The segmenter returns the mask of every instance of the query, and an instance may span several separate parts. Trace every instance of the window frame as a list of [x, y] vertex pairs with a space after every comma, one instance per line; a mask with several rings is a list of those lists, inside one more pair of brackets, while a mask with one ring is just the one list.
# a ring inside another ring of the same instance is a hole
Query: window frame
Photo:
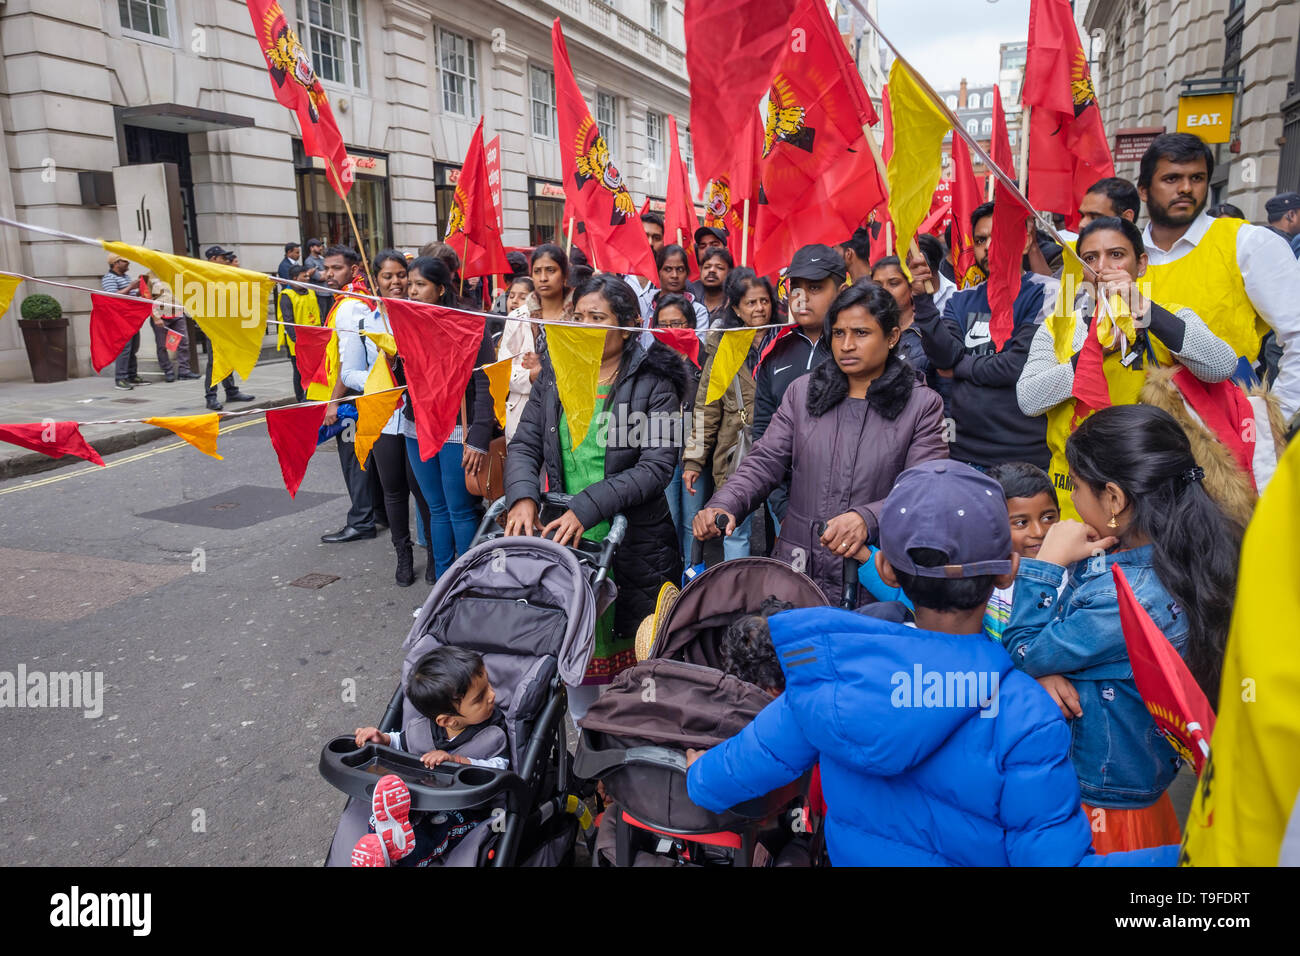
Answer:
[[[177, 42], [176, 38], [178, 30], [174, 0], [143, 0], [146, 4], [151, 3], [162, 6], [166, 27], [169, 32], [169, 36], [160, 36], [152, 33], [140, 31], [131, 26], [121, 24], [121, 0], [119, 0], [119, 25], [124, 36], [170, 47], [174, 47]], [[129, 12], [131, 0], [126, 0]]]
[[993, 121], [991, 117], [985, 117], [980, 122], [980, 127], [981, 131], [980, 135], [985, 136], [990, 136], [993, 132]]
[[[313, 70], [322, 83], [336, 88], [362, 91], [366, 90], [367, 63], [364, 40], [364, 4], [359, 0], [298, 0], [295, 19], [298, 38], [309, 58]], [[319, 54], [314, 45], [311, 33], [313, 29], [321, 30], [335, 37], [342, 36], [344, 58], [342, 64], [345, 75], [343, 80], [327, 77], [321, 71]], [[311, 3], [332, 8], [337, 5], [341, 12], [346, 33], [340, 34], [332, 28], [316, 27], [310, 20]], [[355, 37], [352, 32], [352, 21], [354, 12], [357, 31]]]
[[665, 0], [649, 0], [650, 14], [648, 28], [651, 34], [661, 39], [666, 39], [668, 4]]
[[[604, 138], [611, 158], [616, 158], [618, 154], [619, 132], [619, 97], [615, 94], [597, 90], [596, 97], [596, 114], [595, 118], [600, 135]], [[608, 124], [603, 123], [601, 119], [602, 107], [608, 103], [610, 114], [610, 118]]]
[[[646, 157], [647, 165], [657, 170], [663, 170], [666, 165], [665, 161], [666, 115], [653, 110], [647, 109], [646, 114]], [[651, 135], [651, 118], [655, 118], [657, 129], [657, 138]], [[658, 143], [657, 156], [651, 146]]]
[[[533, 137], [550, 142], [558, 141], [557, 95], [554, 71], [530, 62], [529, 67], [529, 85], [530, 129]], [[549, 104], [549, 129], [544, 133], [537, 131], [537, 106], [541, 105], [545, 110], [548, 104], [536, 99], [536, 89], [533, 82], [534, 76], [539, 74], [549, 78], [550, 99]]]
[[[477, 75], [478, 62], [475, 38], [461, 34], [442, 26], [438, 26], [435, 33], [435, 53], [437, 60], [439, 79], [439, 89], [441, 96], [441, 111], [451, 115], [472, 118], [479, 116], [481, 111], [479, 100], [479, 83]], [[461, 74], [445, 68], [444, 51], [446, 47], [443, 38], [451, 38], [464, 44], [463, 56], [466, 72]], [[461, 92], [465, 108], [462, 112], [448, 107], [448, 88], [445, 82], [448, 76], [455, 77], [463, 81], [464, 87]]]

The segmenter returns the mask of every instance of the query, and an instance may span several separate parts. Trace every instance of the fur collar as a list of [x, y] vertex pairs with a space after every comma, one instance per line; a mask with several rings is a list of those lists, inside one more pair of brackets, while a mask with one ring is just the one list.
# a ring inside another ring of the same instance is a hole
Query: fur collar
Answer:
[[[913, 371], [906, 361], [891, 353], [881, 376], [871, 383], [866, 396], [871, 408], [888, 420], [895, 420], [908, 404], [915, 381]], [[811, 374], [807, 397], [807, 412], [814, 417], [820, 417], [840, 404], [848, 396], [848, 379], [832, 358], [819, 365]]]

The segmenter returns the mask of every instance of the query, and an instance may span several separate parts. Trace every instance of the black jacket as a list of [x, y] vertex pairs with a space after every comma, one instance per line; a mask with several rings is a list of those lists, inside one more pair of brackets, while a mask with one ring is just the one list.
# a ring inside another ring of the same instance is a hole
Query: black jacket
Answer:
[[[679, 583], [682, 572], [682, 555], [665, 494], [681, 454], [680, 416], [675, 431], [661, 428], [660, 441], [627, 442], [618, 426], [636, 416], [663, 423], [679, 415], [690, 385], [681, 355], [655, 342], [647, 350], [632, 336], [610, 398], [596, 413], [610, 413], [605, 456], [605, 479], [579, 492], [569, 506], [586, 529], [622, 513], [628, 521], [627, 536], [616, 554], [612, 576], [618, 587], [614, 628], [617, 636], [630, 639], [643, 619], [652, 613], [663, 582]], [[550, 490], [563, 490], [564, 480], [559, 424], [561, 408], [550, 358], [543, 357], [543, 370], [533, 389], [507, 453], [505, 493], [509, 507], [525, 497], [540, 501], [539, 473], [545, 473]]]
[[823, 335], [814, 344], [797, 328], [782, 337], [760, 363], [755, 376], [755, 407], [753, 431], [753, 440], [757, 443], [768, 426], [790, 384], [819, 366], [830, 357], [829, 347]]
[[1013, 305], [1013, 331], [999, 352], [989, 335], [990, 310], [985, 283], [952, 295], [941, 319], [929, 294], [914, 297], [914, 327], [921, 333], [924, 349], [936, 369], [953, 369], [950, 410], [955, 430], [950, 448], [951, 458], [983, 467], [1011, 461], [1026, 461], [1046, 469], [1051, 459], [1046, 440], [1046, 416], [1029, 417], [1020, 412], [1015, 387], [1027, 359], [1044, 296], [1043, 286], [1024, 277]]

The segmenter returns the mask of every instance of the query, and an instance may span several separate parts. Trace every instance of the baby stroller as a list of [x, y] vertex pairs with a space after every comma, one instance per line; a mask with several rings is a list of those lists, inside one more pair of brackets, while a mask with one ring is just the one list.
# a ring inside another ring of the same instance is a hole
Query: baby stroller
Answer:
[[606, 859], [611, 827], [615, 866], [695, 864], [749, 866], [774, 856], [807, 821], [800, 804], [807, 781], [806, 777], [761, 798], [716, 815], [691, 803], [686, 788], [686, 750], [713, 747], [742, 730], [771, 700], [765, 691], [721, 671], [720, 642], [728, 627], [742, 616], [756, 613], [769, 594], [800, 608], [826, 605], [825, 596], [811, 579], [777, 559], [750, 557], [723, 562], [691, 579], [670, 606], [657, 613], [648, 657], [619, 675], [583, 718], [574, 768], [579, 777], [601, 779], [612, 803], [603, 815], [594, 863], [598, 865]]
[[[581, 682], [591, 653], [597, 616], [612, 602], [616, 591], [607, 574], [626, 529], [626, 519], [616, 515], [603, 542], [566, 548], [539, 537], [505, 537], [496, 521], [506, 508], [502, 498], [489, 508], [470, 550], [454, 563], [432, 589], [403, 645], [402, 678], [378, 726], [381, 731], [401, 730], [410, 754], [371, 742], [358, 748], [352, 735], [333, 738], [322, 750], [318, 769], [329, 783], [349, 795], [325, 862], [331, 866], [349, 866], [352, 847], [368, 831], [371, 797], [381, 776], [396, 773], [411, 790], [411, 811], [490, 809], [490, 818], [479, 824], [442, 858], [442, 866], [555, 866], [570, 856], [578, 830], [591, 830], [590, 813], [570, 790], [569, 754], [564, 735], [565, 685]], [[415, 710], [403, 692], [410, 672], [421, 657], [439, 645], [457, 645], [481, 653], [509, 731], [511, 770], [499, 770], [447, 762], [432, 770], [420, 763], [420, 754], [434, 748], [428, 719]], [[544, 507], [567, 508], [568, 495], [548, 494]]]

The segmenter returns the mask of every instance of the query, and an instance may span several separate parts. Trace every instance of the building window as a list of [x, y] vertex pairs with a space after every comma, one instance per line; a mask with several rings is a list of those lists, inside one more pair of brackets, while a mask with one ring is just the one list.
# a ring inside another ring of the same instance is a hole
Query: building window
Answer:
[[[317, 74], [322, 80], [362, 88], [361, 32], [358, 0], [303, 0], [299, 6], [299, 38], [307, 50]], [[305, 7], [308, 14], [305, 22], [302, 15]]]
[[983, 95], [983, 107], [989, 109], [993, 108], [994, 102], [994, 95], [991, 91]]
[[972, 136], [976, 136], [979, 135], [979, 121], [972, 119], [965, 124], [967, 132]]
[[650, 32], [656, 36], [663, 37], [665, 32], [665, 27], [667, 19], [667, 5], [666, 0], [651, 0], [650, 5]]
[[166, 0], [118, 0], [121, 25], [124, 29], [161, 38], [169, 38], [167, 15]]
[[1009, 145], [1015, 146], [1017, 142], [1017, 131], [1013, 129], [1014, 130], [1009, 130]]
[[664, 129], [665, 125], [663, 115], [649, 110], [646, 115], [646, 141], [647, 163], [654, 168], [662, 168], [664, 152]]
[[530, 65], [530, 94], [532, 110], [532, 127], [533, 135], [539, 138], [550, 140], [556, 139], [556, 97], [554, 72]]
[[599, 133], [604, 139], [611, 157], [615, 156], [617, 152], [617, 98], [610, 94], [597, 92], [597, 111], [596, 120]]
[[954, 95], [950, 95], [946, 97], [946, 102], [949, 109], [955, 111], [958, 107], [958, 97]]
[[991, 118], [984, 118], [981, 125], [981, 131], [983, 135], [991, 135], [993, 130], [993, 122]]
[[474, 41], [440, 28], [438, 32], [438, 60], [441, 77], [443, 108], [444, 112], [470, 117], [479, 115], [477, 95], [477, 72]]

